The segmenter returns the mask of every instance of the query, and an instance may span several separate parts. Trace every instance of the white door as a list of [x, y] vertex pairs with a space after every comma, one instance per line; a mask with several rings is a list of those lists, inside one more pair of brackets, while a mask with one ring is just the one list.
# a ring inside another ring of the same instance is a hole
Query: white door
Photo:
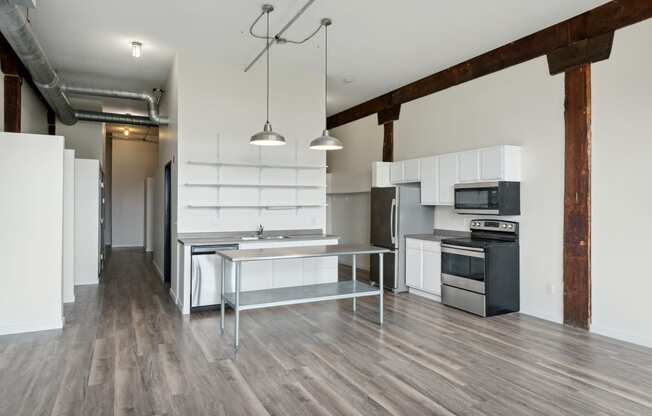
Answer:
[[403, 169], [403, 163], [402, 161], [400, 162], [393, 162], [390, 167], [390, 180], [392, 184], [402, 183], [404, 178]]
[[479, 150], [480, 160], [480, 176], [481, 180], [499, 180], [503, 179], [503, 150], [502, 146], [495, 146], [497, 147], [488, 148]]
[[403, 178], [404, 182], [419, 182], [420, 178], [420, 159], [410, 159], [412, 160], [407, 160], [403, 162]]
[[290, 259], [286, 260], [272, 260], [273, 278], [273, 287], [275, 288], [299, 286], [303, 285], [303, 263], [301, 259]]
[[438, 188], [438, 205], [453, 205], [453, 187], [458, 181], [458, 158], [457, 154], [448, 154], [444, 155], [438, 156], [438, 177], [439, 181]]
[[420, 168], [421, 172], [421, 205], [436, 205], [437, 199], [437, 157], [429, 157], [421, 160]]
[[406, 252], [406, 286], [421, 289], [422, 284], [421, 281], [421, 250], [407, 247]]
[[423, 253], [423, 290], [424, 290], [437, 295], [441, 295], [441, 255], [440, 251], [434, 251], [424, 248]]
[[479, 180], [479, 153], [476, 149], [471, 151], [463, 152], [459, 154], [459, 162], [460, 182], [474, 182]]

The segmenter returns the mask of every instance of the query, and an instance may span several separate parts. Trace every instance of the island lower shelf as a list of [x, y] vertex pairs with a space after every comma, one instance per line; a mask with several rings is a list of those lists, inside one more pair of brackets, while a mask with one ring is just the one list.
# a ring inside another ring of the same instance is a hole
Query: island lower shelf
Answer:
[[[380, 289], [360, 281], [347, 280], [337, 282], [288, 287], [242, 292], [240, 293], [239, 306], [240, 310], [249, 310], [253, 309], [323, 301], [355, 298], [367, 296], [378, 296], [380, 293]], [[235, 293], [224, 293], [225, 302], [234, 307], [236, 303], [235, 298]]]

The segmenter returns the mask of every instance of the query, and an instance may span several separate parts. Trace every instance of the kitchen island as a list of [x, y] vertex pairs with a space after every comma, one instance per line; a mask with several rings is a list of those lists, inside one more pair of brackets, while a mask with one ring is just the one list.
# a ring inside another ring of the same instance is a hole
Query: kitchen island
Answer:
[[[177, 237], [177, 265], [178, 275], [171, 280], [170, 291], [171, 296], [183, 314], [209, 309], [218, 309], [220, 301], [220, 275], [222, 268], [222, 258], [213, 253], [227, 246], [231, 249], [292, 248], [298, 247], [332, 245], [339, 244], [339, 237], [323, 234], [322, 229], [309, 229], [305, 230], [281, 230], [267, 231], [259, 235], [252, 231], [232, 232], [180, 233]], [[242, 292], [320, 283], [331, 283], [337, 281], [337, 257], [290, 260], [272, 260], [246, 264], [241, 273], [248, 277], [242, 288]], [[227, 260], [227, 273], [231, 266]], [[201, 280], [202, 286], [198, 285]]]
[[[225, 304], [232, 306], [235, 312], [234, 339], [234, 346], [237, 351], [239, 345], [240, 310], [255, 309], [330, 300], [353, 299], [353, 310], [356, 311], [356, 298], [367, 296], [378, 296], [379, 310], [379, 325], [383, 324], [383, 254], [391, 251], [387, 249], [368, 245], [330, 245], [307, 247], [232, 250], [216, 252], [224, 259], [221, 286], [221, 312], [220, 329], [224, 333], [224, 326]], [[241, 270], [243, 263], [279, 260], [290, 260], [316, 258], [336, 258], [345, 255], [352, 255], [355, 263], [356, 256], [363, 254], [378, 254], [380, 267], [379, 274], [380, 278], [379, 285], [375, 287], [356, 280], [356, 268], [352, 269], [352, 280], [281, 288], [275, 288], [241, 293], [242, 283], [242, 275]], [[230, 280], [226, 279], [226, 261], [232, 262], [235, 267], [231, 268]]]

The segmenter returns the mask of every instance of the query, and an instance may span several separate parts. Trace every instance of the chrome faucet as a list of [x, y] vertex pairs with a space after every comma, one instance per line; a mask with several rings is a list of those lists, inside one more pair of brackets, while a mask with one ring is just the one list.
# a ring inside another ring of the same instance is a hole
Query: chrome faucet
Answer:
[[257, 228], [256, 234], [259, 238], [262, 237], [264, 230], [264, 228], [262, 224], [259, 224], [259, 226]]

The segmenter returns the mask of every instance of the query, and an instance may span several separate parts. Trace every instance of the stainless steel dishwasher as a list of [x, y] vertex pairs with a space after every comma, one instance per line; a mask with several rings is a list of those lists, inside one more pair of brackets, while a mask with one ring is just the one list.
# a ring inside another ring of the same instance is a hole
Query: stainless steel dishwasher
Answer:
[[[196, 312], [208, 310], [218, 310], [221, 302], [221, 283], [222, 265], [223, 259], [215, 253], [218, 251], [235, 250], [239, 247], [237, 244], [228, 244], [226, 245], [215, 245], [209, 246], [193, 247], [191, 251], [191, 277], [190, 300], [190, 308], [191, 312]], [[227, 276], [230, 276], [231, 263], [227, 262], [226, 267]]]

